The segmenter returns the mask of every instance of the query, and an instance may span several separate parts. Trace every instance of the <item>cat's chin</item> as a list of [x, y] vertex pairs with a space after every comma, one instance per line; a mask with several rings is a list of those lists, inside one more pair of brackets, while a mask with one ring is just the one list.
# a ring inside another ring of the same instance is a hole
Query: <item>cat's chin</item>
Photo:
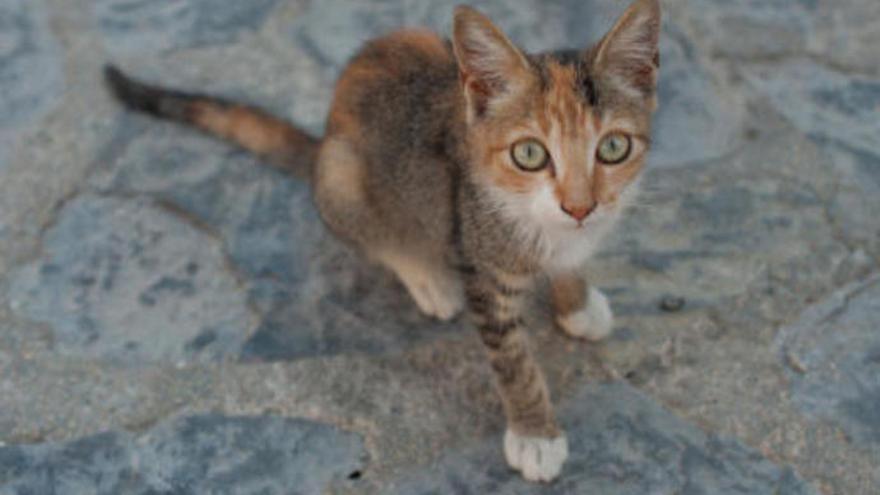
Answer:
[[615, 216], [607, 214], [586, 219], [581, 225], [572, 222], [558, 223], [554, 225], [544, 225], [540, 228], [543, 247], [542, 262], [544, 269], [550, 273], [563, 273], [580, 269], [598, 248], [601, 242], [614, 224]]

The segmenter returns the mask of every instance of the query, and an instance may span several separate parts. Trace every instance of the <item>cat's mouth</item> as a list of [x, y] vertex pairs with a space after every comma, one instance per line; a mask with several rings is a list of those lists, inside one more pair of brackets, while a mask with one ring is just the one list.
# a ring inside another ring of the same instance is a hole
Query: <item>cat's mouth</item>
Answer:
[[603, 222], [604, 214], [597, 209], [597, 211], [595, 211], [588, 216], [581, 220], [568, 219], [572, 221], [566, 222], [567, 229], [571, 231], [588, 231], [596, 227]]

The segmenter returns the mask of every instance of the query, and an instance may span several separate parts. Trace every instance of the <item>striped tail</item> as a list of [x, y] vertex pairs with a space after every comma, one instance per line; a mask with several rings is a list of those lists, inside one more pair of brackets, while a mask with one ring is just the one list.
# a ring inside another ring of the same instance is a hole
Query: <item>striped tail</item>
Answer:
[[259, 109], [238, 104], [210, 96], [181, 92], [145, 84], [131, 79], [116, 67], [107, 65], [104, 70], [105, 81], [118, 100], [131, 109], [157, 117], [190, 125], [208, 133], [232, 142], [264, 158], [275, 166], [305, 180], [309, 180], [318, 149], [319, 140], [294, 126]]

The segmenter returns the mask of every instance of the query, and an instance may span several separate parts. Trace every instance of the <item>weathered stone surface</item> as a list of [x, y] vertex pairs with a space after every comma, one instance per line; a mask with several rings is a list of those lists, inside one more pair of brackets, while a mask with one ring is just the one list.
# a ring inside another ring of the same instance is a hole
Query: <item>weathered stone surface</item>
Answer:
[[831, 201], [829, 212], [835, 223], [849, 238], [864, 244], [875, 254], [880, 253], [880, 230], [871, 212], [880, 207], [880, 154], [876, 148], [880, 138], [880, 78], [861, 75], [849, 75], [809, 62], [801, 60], [784, 64], [752, 67], [746, 71], [748, 81], [757, 91], [767, 96], [769, 102], [790, 122], [809, 136], [826, 154], [827, 165], [835, 170], [839, 190]]
[[94, 3], [95, 16], [99, 27], [107, 41], [106, 45], [111, 51], [119, 53], [153, 53], [235, 41], [241, 33], [258, 29], [278, 2], [274, 0], [250, 0], [246, 2], [232, 2], [213, 0], [189, 0], [173, 2], [154, 2], [147, 0], [99, 0]]
[[814, 42], [810, 45], [810, 49], [823, 55], [830, 64], [880, 76], [880, 54], [875, 48], [880, 42], [880, 3], [869, 0], [843, 0], [838, 2], [817, 1], [817, 8], [812, 12], [818, 24], [817, 34], [813, 38]]
[[18, 0], [1, 0], [0, 5], [0, 171], [4, 167], [15, 138], [19, 131], [48, 110], [58, 99], [63, 89], [63, 77], [57, 44], [49, 31], [47, 12], [42, 1]]
[[846, 0], [839, 2], [815, 0], [778, 1], [738, 0], [733, 1], [713, 0], [709, 2], [683, 2], [673, 6], [679, 18], [686, 19], [703, 42], [703, 48], [712, 55], [739, 61], [774, 61], [787, 56], [807, 56], [825, 61], [830, 65], [839, 66], [876, 73], [877, 54], [869, 48], [878, 41], [877, 22], [880, 6], [869, 0]]
[[741, 110], [715, 84], [712, 77], [698, 61], [695, 47], [676, 24], [667, 22], [661, 40], [662, 59], [658, 91], [659, 107], [653, 121], [651, 158], [649, 164], [665, 167], [704, 161], [724, 155], [735, 147], [740, 129]]
[[781, 359], [787, 365], [794, 403], [810, 416], [838, 424], [853, 441], [880, 453], [880, 340], [877, 330], [880, 325], [880, 278], [874, 277], [863, 282], [857, 282], [842, 288], [830, 295], [823, 301], [807, 308], [798, 320], [780, 331], [777, 341]]
[[56, 352], [63, 354], [128, 363], [199, 361], [215, 359], [237, 352], [246, 337], [251, 317], [238, 282], [226, 266], [221, 246], [208, 235], [146, 199], [130, 199], [86, 195], [75, 199], [65, 206], [57, 221], [44, 235], [44, 256], [13, 274], [9, 288], [12, 307], [25, 317], [52, 325]]
[[568, 431], [570, 455], [559, 480], [547, 486], [527, 483], [506, 466], [500, 453], [501, 441], [446, 455], [443, 459], [402, 481], [393, 492], [403, 494], [466, 494], [507, 493], [512, 494], [551, 493], [555, 494], [594, 493], [606, 495], [634, 495], [667, 493], [756, 494], [819, 494], [789, 468], [776, 466], [734, 440], [705, 433], [679, 419], [627, 385], [590, 387], [569, 403], [560, 416]]
[[708, 2], [712, 7], [698, 10], [696, 4], [688, 5], [682, 9], [697, 26], [699, 32], [707, 38], [707, 42], [715, 54], [732, 57], [763, 57], [778, 56], [798, 53], [806, 51], [809, 36], [816, 28], [816, 18], [810, 15], [816, 12], [818, 2], [811, 0], [802, 1], [715, 0]]
[[357, 436], [316, 422], [267, 416], [257, 417], [233, 417], [209, 414], [181, 418], [159, 426], [141, 435], [110, 432], [58, 444], [0, 447], [0, 494], [62, 493], [72, 495], [96, 494], [100, 495], [172, 493], [276, 494], [319, 494], [333, 483], [342, 484], [352, 472], [358, 472], [364, 459], [362, 440]]
[[767, 95], [774, 106], [796, 126], [808, 134], [828, 137], [867, 150], [874, 150], [880, 136], [880, 121], [876, 117], [880, 107], [880, 79], [863, 76], [853, 76], [834, 71], [815, 63], [804, 61], [795, 61], [771, 66], [754, 66], [746, 72], [747, 79], [758, 91]]

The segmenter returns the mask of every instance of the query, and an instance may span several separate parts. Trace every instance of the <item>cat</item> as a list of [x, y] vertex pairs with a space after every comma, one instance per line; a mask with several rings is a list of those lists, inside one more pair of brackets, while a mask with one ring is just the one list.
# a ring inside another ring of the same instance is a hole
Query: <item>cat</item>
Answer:
[[451, 41], [424, 30], [402, 30], [369, 42], [352, 58], [337, 82], [324, 138], [317, 138], [260, 110], [209, 96], [175, 91], [135, 81], [113, 66], [105, 67], [105, 79], [112, 93], [130, 109], [190, 125], [233, 142], [312, 184], [314, 200], [323, 222], [337, 237], [395, 273], [423, 313], [446, 321], [466, 308], [484, 344], [507, 420], [502, 449], [508, 464], [529, 480], [549, 482], [558, 476], [568, 455], [567, 440], [555, 417], [546, 382], [527, 345], [522, 314], [522, 299], [537, 276], [549, 276], [556, 323], [568, 335], [595, 341], [611, 333], [613, 316], [605, 295], [585, 281], [582, 266], [634, 196], [650, 144], [650, 119], [657, 106], [656, 86], [659, 69], [660, 6], [658, 0], [635, 0], [600, 41], [587, 49], [529, 54], [516, 47], [485, 15], [465, 5], [455, 8]]

